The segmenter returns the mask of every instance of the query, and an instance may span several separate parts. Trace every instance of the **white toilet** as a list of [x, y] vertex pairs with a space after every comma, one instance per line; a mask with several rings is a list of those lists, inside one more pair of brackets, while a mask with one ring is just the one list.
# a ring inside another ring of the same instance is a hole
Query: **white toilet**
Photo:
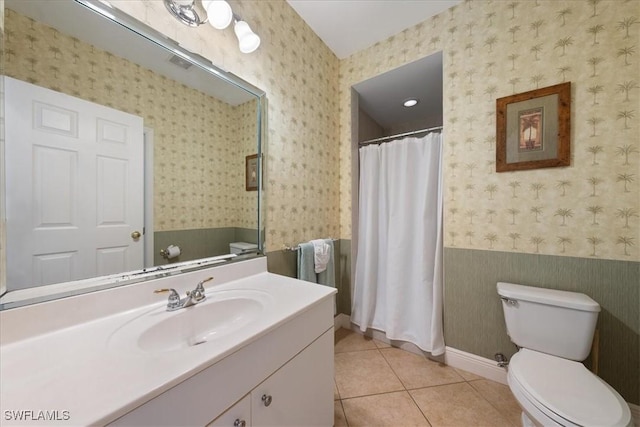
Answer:
[[599, 304], [584, 294], [532, 287], [500, 282], [497, 286], [497, 291], [501, 298], [508, 335], [520, 349], [510, 360], [508, 372], [508, 385], [522, 409], [522, 426], [632, 426], [630, 410], [624, 399], [612, 388], [580, 363], [589, 355], [598, 315], [600, 308]]

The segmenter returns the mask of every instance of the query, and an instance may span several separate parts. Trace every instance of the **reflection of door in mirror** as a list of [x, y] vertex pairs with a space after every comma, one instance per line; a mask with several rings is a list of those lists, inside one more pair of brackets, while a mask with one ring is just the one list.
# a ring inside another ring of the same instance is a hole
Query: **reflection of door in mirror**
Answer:
[[[107, 28], [105, 21], [94, 22], [94, 13], [72, 2], [39, 2], [35, 9], [29, 9], [30, 2], [9, 1], [5, 10], [5, 74], [16, 79], [141, 117], [145, 127], [153, 128], [153, 208], [154, 266], [168, 263], [160, 255], [160, 250], [172, 244], [182, 247], [182, 253], [177, 261], [186, 261], [229, 253], [229, 244], [236, 241], [258, 243], [257, 193], [245, 191], [244, 162], [245, 156], [256, 152], [258, 98], [253, 94], [218, 80], [210, 73], [198, 67], [174, 61], [175, 55], [141, 37], [121, 34], [122, 28], [117, 25]], [[83, 23], [67, 33], [67, 28], [58, 27], [57, 17], [66, 24]], [[32, 13], [53, 22], [47, 25], [26, 15]], [[82, 27], [90, 41], [84, 41], [77, 27]], [[19, 289], [9, 279], [8, 290]], [[77, 18], [75, 8], [88, 15]], [[11, 7], [24, 8], [21, 14]], [[57, 282], [65, 279], [52, 279], [47, 282]], [[7, 255], [14, 250], [9, 245]]]
[[8, 254], [7, 279], [14, 289], [83, 279], [143, 268], [143, 240], [136, 236], [143, 227], [143, 118], [7, 77], [5, 81], [6, 155], [12, 160], [6, 164], [8, 230], [7, 235]]

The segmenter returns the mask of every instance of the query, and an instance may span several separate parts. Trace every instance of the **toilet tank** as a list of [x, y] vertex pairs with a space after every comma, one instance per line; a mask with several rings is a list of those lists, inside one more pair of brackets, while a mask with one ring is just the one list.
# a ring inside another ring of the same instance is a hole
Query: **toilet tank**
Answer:
[[522, 348], [530, 349], [576, 361], [582, 361], [589, 355], [598, 315], [600, 308], [599, 304], [585, 294], [526, 286], [508, 283], [498, 282], [497, 291], [502, 300], [502, 305], [508, 334], [512, 342]]
[[258, 245], [253, 243], [241, 242], [233, 242], [229, 244], [230, 248], [230, 253], [235, 254], [242, 254], [257, 251]]

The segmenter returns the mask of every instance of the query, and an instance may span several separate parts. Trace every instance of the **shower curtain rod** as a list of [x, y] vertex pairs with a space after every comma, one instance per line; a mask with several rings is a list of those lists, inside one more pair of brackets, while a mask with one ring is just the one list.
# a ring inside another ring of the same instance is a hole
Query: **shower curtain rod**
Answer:
[[422, 133], [436, 131], [444, 129], [441, 125], [437, 127], [435, 127], [418, 130], [399, 134], [382, 137], [361, 142], [358, 143], [359, 147], [368, 145], [376, 143], [380, 143], [387, 140]]

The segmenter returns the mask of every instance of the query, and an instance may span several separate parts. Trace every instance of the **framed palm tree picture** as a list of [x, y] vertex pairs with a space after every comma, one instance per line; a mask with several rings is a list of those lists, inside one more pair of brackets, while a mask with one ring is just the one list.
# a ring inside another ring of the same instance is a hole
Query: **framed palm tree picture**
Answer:
[[496, 104], [496, 171], [500, 172], [564, 166], [570, 166], [570, 127], [571, 105], [571, 82], [556, 85], [517, 94], [497, 99]]
[[258, 154], [250, 155], [245, 157], [245, 187], [246, 191], [257, 191], [258, 187]]

